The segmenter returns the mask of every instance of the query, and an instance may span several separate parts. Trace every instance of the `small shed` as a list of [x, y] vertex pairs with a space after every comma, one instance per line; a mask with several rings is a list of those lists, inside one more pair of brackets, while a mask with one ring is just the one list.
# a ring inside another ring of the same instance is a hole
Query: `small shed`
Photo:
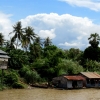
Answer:
[[85, 87], [100, 87], [100, 75], [94, 72], [83, 72], [79, 73], [86, 79], [85, 85], [87, 86]]
[[58, 76], [60, 77], [56, 77], [52, 79], [52, 84], [53, 84], [55, 88], [67, 88], [67, 82], [66, 78], [63, 77], [65, 76]]
[[86, 79], [84, 77], [77, 75], [72, 75], [74, 76], [70, 75], [72, 76], [66, 75], [68, 76], [62, 76], [54, 78], [53, 79], [52, 81], [53, 85], [59, 88], [71, 89], [72, 88], [82, 88], [83, 86], [83, 81]]
[[8, 58], [10, 58], [7, 54], [7, 53], [1, 50], [0, 51], [0, 69], [7, 69]]
[[86, 79], [83, 77], [78, 75], [74, 76], [76, 75], [72, 76], [64, 76], [67, 80], [67, 88], [83, 88], [83, 81]]

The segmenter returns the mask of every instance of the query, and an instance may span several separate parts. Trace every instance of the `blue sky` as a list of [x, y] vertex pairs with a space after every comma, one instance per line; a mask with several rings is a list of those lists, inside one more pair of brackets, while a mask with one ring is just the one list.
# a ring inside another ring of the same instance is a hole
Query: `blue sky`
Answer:
[[42, 38], [50, 37], [52, 40], [53, 44], [54, 44], [61, 48], [67, 49], [74, 48], [78, 48], [82, 50], [84, 50], [88, 45], [89, 47], [88, 41], [88, 37], [89, 37], [91, 33], [96, 33], [100, 34], [100, 0], [0, 0], [0, 32], [2, 32], [5, 36], [6, 39], [9, 39], [8, 35], [12, 30], [12, 25], [16, 24], [16, 22], [21, 21], [23, 26], [24, 27], [28, 26], [32, 26], [34, 29], [35, 33], [39, 35]]

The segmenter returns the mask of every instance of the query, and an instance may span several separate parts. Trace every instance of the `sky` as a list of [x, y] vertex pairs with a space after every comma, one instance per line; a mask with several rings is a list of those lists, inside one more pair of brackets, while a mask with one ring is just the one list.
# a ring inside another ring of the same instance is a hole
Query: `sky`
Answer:
[[78, 48], [81, 50], [83, 50], [89, 46], [89, 43], [88, 38], [89, 38], [91, 33], [98, 33], [100, 36], [100, 0], [0, 0], [0, 31], [5, 37], [5, 39], [10, 39], [9, 33], [12, 32], [13, 28], [12, 26], [16, 24], [19, 20], [20, 21], [22, 22], [22, 26], [25, 27], [29, 26], [33, 27], [35, 33], [43, 39], [47, 38], [48, 37], [51, 39], [52, 43], [58, 47], [63, 49]]

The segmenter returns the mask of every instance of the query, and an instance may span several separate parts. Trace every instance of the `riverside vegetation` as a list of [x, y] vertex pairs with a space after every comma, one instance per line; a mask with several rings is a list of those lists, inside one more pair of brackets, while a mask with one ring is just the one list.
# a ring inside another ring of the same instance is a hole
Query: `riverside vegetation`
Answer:
[[[28, 26], [24, 28], [23, 29], [20, 21], [13, 26], [13, 29], [11, 33], [9, 33], [10, 40], [5, 40], [3, 34], [4, 33], [0, 33], [0, 49], [8, 53], [8, 57], [9, 55], [10, 57], [8, 61], [8, 68], [7, 70], [3, 70], [3, 88], [25, 88], [29, 85], [38, 84], [36, 83], [41, 84], [47, 82], [49, 86], [51, 82], [53, 77], [56, 77], [63, 74], [78, 74], [79, 72], [86, 71], [90, 71], [100, 73], [100, 52], [99, 41], [100, 39], [99, 34], [95, 33], [91, 34], [89, 38], [88, 38], [90, 46], [88, 47], [83, 51], [79, 49], [73, 48], [68, 49], [70, 50], [66, 50], [59, 48], [55, 45], [54, 45], [48, 36], [46, 39], [41, 39], [36, 33], [35, 35], [34, 29], [30, 26]], [[2, 75], [2, 73], [0, 69], [0, 78]], [[1, 81], [0, 83], [0, 88], [1, 86]]]

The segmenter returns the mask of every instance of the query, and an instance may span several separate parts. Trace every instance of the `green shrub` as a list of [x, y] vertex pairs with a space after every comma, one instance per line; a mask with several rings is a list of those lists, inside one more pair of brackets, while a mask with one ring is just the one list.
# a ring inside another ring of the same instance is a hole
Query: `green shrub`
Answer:
[[95, 72], [93, 71], [100, 72], [100, 62], [95, 61], [91, 60], [87, 60], [85, 63], [85, 69], [86, 71], [90, 71]]
[[30, 70], [26, 72], [25, 77], [26, 82], [29, 84], [29, 83], [32, 84], [38, 81], [40, 77], [36, 71], [32, 71]]
[[20, 76], [23, 77], [24, 77], [27, 71], [29, 71], [29, 66], [25, 66], [25, 64], [19, 71]]
[[22, 89], [26, 87], [22, 84], [18, 82], [16, 82], [12, 84], [12, 85], [13, 88]]
[[13, 83], [18, 82], [18, 75], [16, 73], [10, 72], [11, 73], [7, 73], [4, 77], [4, 83], [11, 86]]
[[57, 66], [60, 70], [59, 69], [58, 74], [61, 74], [59, 75], [64, 74], [78, 74], [78, 73], [83, 71], [83, 67], [78, 64], [78, 62], [75, 62], [71, 60], [65, 60], [63, 59], [61, 63], [60, 62], [58, 66]]

